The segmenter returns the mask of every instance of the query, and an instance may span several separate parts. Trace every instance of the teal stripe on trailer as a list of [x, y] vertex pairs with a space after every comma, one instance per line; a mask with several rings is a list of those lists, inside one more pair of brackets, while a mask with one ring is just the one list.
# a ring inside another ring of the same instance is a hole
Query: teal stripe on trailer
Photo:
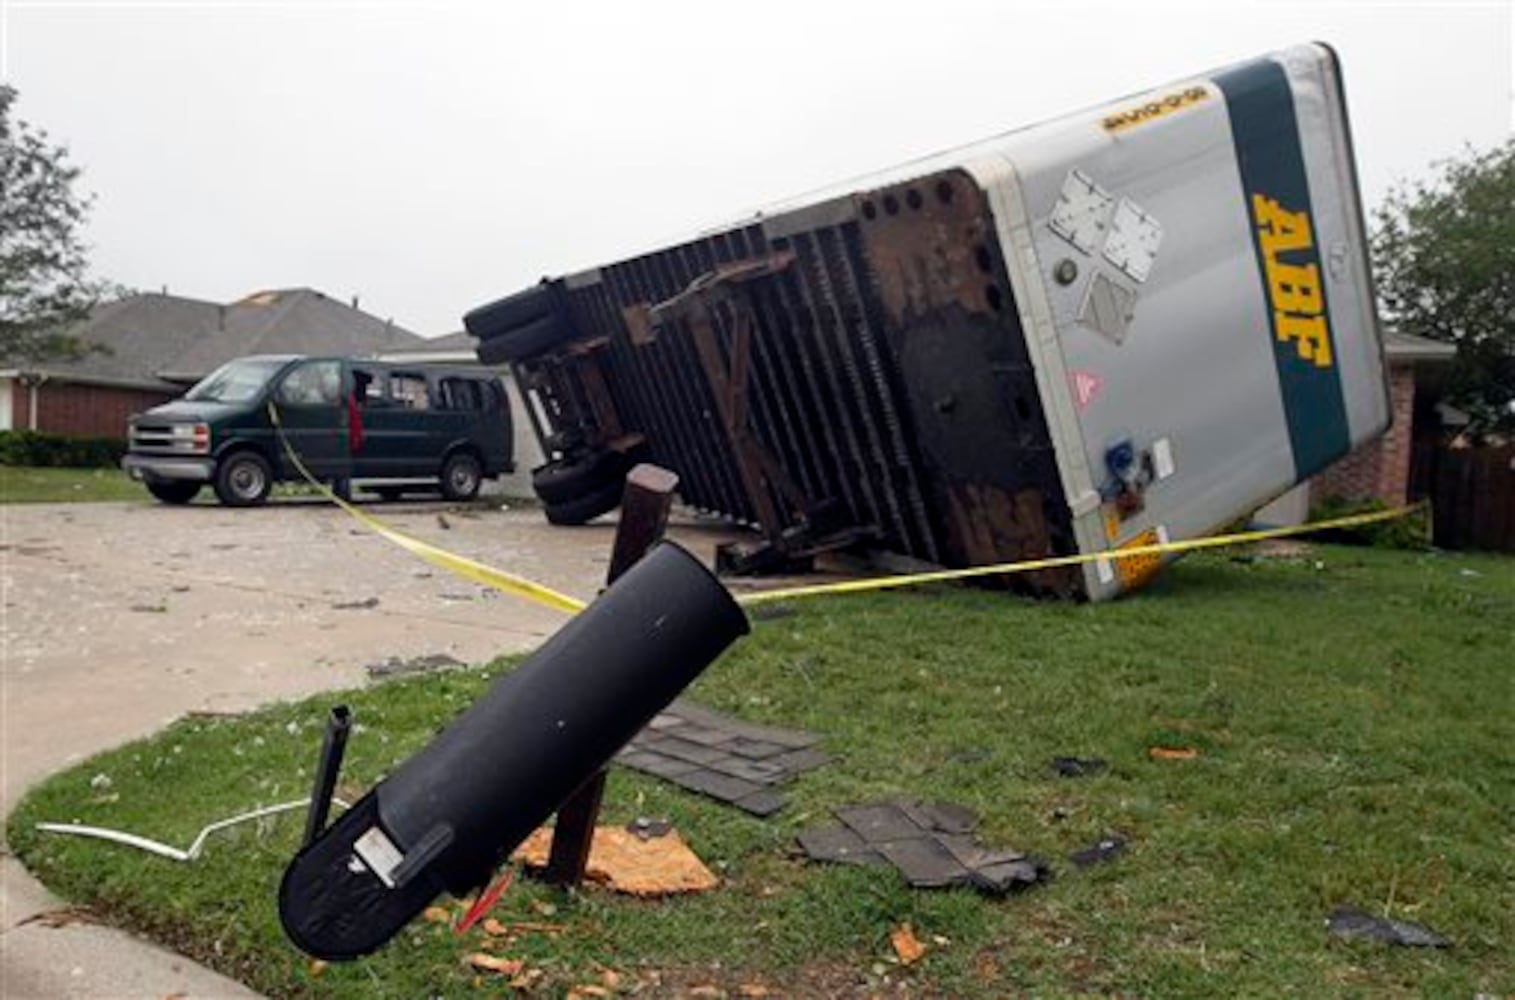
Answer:
[[1264, 294], [1267, 299], [1272, 342], [1295, 466], [1300, 480], [1314, 474], [1348, 452], [1350, 439], [1321, 260], [1315, 239], [1310, 196], [1292, 90], [1283, 66], [1268, 58], [1220, 74], [1213, 79], [1225, 96]]

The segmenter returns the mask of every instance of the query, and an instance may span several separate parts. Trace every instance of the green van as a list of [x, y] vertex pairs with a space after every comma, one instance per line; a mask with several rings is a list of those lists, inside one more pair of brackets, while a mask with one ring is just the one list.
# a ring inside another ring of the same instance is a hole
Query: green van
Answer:
[[478, 370], [325, 357], [255, 356], [230, 361], [190, 389], [183, 397], [130, 418], [129, 449], [121, 466], [161, 502], [185, 505], [208, 483], [224, 505], [247, 506], [263, 503], [275, 482], [302, 480], [270, 417], [271, 402], [287, 442], [313, 477], [331, 483], [340, 495], [349, 495], [353, 481], [361, 480], [386, 499], [422, 489], [439, 490], [447, 500], [468, 500], [477, 494], [482, 480], [513, 472], [511, 415], [502, 384], [493, 374]]

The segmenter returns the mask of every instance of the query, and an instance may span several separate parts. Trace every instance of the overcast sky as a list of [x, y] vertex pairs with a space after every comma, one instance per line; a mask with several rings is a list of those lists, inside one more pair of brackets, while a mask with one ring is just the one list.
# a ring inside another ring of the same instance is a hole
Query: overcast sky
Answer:
[[1366, 200], [1371, 207], [1395, 181], [1418, 177], [1468, 144], [1487, 149], [1511, 136], [1515, 91], [1513, 2], [1157, 3], [788, 2], [621, 3], [99, 2], [0, 0], [0, 68], [21, 93], [16, 112], [67, 144], [98, 199], [88, 233], [98, 274], [127, 285], [222, 301], [265, 287], [312, 286], [430, 337], [457, 330], [466, 309], [552, 274], [605, 262], [796, 193], [1305, 40], [1329, 40], [1342, 56]]

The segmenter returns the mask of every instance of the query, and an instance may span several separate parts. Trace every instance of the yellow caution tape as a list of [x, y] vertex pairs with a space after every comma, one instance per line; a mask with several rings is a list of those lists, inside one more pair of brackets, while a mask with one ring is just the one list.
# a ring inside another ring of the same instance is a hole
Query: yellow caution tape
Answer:
[[519, 576], [455, 554], [436, 546], [405, 534], [339, 497], [311, 474], [293, 448], [284, 432], [276, 407], [270, 400], [267, 410], [281, 444], [299, 474], [324, 496], [373, 532], [442, 569], [485, 586], [570, 614], [576, 613], [586, 606], [585, 602]]
[[1347, 516], [1294, 526], [1258, 530], [1182, 541], [1125, 547], [1095, 553], [1046, 558], [957, 569], [949, 569], [771, 590], [745, 595], [737, 600], [746, 606], [833, 594], [857, 593], [994, 575], [1010, 574], [1085, 564], [1098, 561], [1184, 552], [1243, 544], [1334, 529], [1358, 526], [1400, 518], [1424, 506], [1418, 503], [1389, 510]]
[[[955, 569], [929, 571], [763, 591], [739, 596], [736, 602], [745, 606], [831, 595], [869, 592], [935, 583], [1080, 565], [1105, 560], [1116, 561], [1230, 546], [1389, 521], [1405, 516], [1425, 506], [1424, 502], [1386, 510], [1346, 516], [1294, 526], [1258, 530], [1165, 543], [1127, 546], [1094, 553], [1052, 557]], [[519, 576], [455, 554], [400, 532], [337, 496], [307, 470], [284, 433], [276, 408], [271, 401], [267, 407], [277, 435], [293, 464], [308, 483], [370, 530], [441, 568], [475, 582], [571, 614], [583, 610], [586, 603]]]

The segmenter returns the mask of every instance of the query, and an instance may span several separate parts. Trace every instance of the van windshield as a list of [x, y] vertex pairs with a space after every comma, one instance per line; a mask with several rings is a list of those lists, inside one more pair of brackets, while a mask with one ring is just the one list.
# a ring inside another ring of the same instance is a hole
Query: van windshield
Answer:
[[191, 401], [228, 402], [233, 403], [249, 401], [260, 393], [274, 374], [286, 365], [287, 361], [270, 359], [242, 359], [226, 363], [190, 389], [184, 398]]

